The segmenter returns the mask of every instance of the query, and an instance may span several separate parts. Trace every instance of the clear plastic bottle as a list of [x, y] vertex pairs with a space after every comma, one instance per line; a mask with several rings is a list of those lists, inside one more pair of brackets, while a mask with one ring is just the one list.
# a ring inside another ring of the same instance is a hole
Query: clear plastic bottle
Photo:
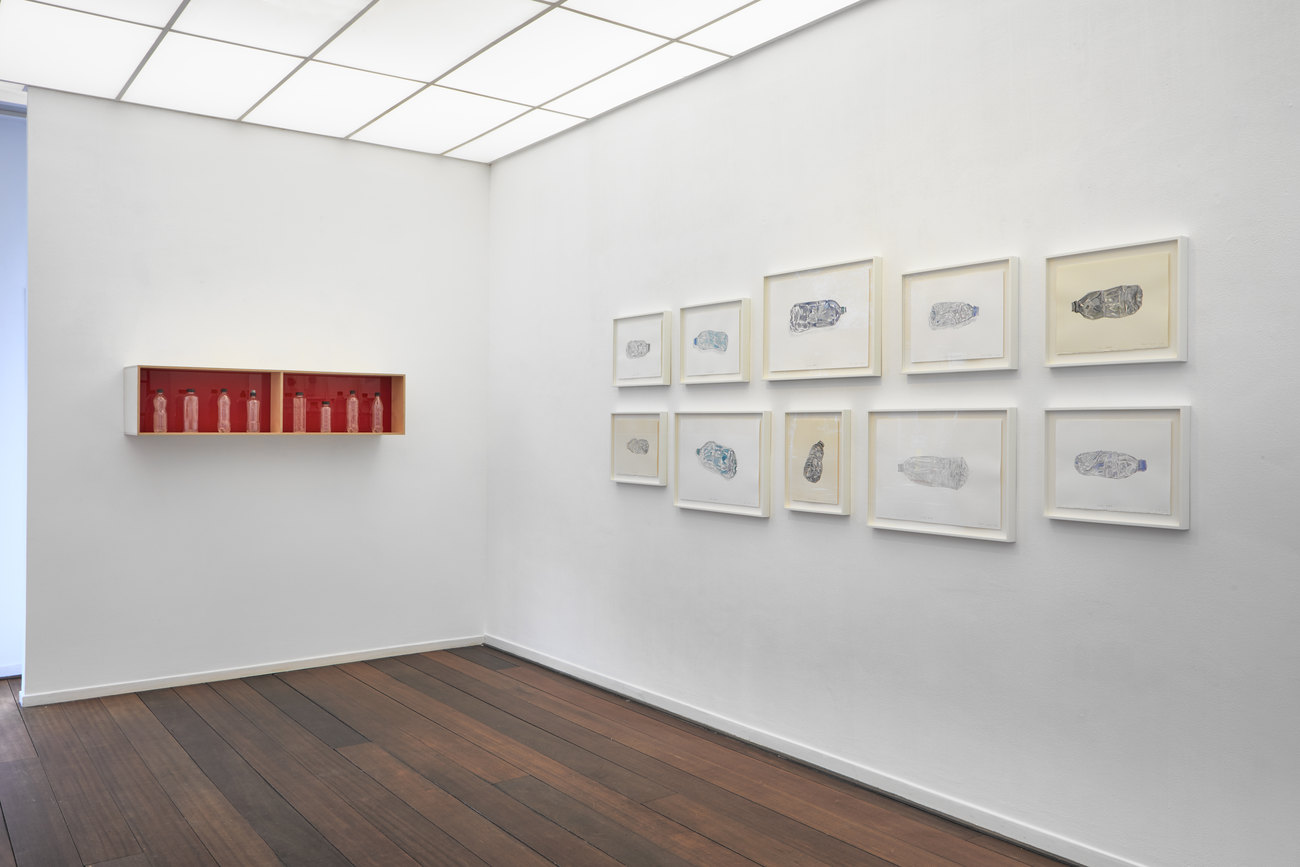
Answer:
[[359, 433], [359, 401], [355, 390], [350, 390], [346, 403], [346, 429], [348, 433]]
[[292, 413], [293, 417], [292, 421], [294, 433], [302, 433], [306, 431], [306, 399], [302, 391], [296, 391], [293, 401]]
[[256, 433], [260, 432], [260, 402], [257, 396], [256, 389], [251, 389], [247, 404], [247, 425], [246, 430], [250, 433]]
[[199, 411], [198, 398], [194, 388], [188, 388], [183, 400], [183, 432], [197, 432], [199, 428]]
[[332, 425], [331, 421], [332, 409], [329, 400], [323, 400], [321, 404], [320, 413], [320, 433], [328, 433], [332, 432]]
[[217, 433], [231, 433], [231, 401], [227, 388], [221, 388], [217, 403]]
[[159, 388], [153, 398], [153, 433], [167, 433], [167, 401], [163, 389]]
[[372, 433], [380, 434], [384, 432], [384, 418], [383, 405], [378, 391], [375, 392], [371, 408], [371, 427]]

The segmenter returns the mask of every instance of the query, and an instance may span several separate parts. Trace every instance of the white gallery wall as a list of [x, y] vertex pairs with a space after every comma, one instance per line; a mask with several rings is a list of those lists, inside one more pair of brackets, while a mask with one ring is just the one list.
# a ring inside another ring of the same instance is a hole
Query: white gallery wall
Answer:
[[[1045, 3], [1034, 0], [877, 0], [494, 165], [491, 186], [489, 560], [488, 640], [1084, 863], [1176, 866], [1300, 863], [1291, 821], [1300, 805], [1300, 659], [1295, 498], [1300, 475], [1297, 441], [1300, 189], [1300, 66], [1293, 55], [1300, 8], [1283, 0], [1163, 0]], [[884, 377], [870, 380], [764, 383], [759, 342], [754, 343], [751, 384], [611, 388], [612, 318], [746, 296], [761, 310], [762, 276], [870, 256], [883, 257]], [[611, 411], [772, 410], [775, 432], [786, 410], [853, 409], [855, 515], [844, 519], [784, 512], [777, 477], [770, 520], [674, 510], [671, 489], [612, 484], [608, 478]], [[866, 410], [1009, 406], [1019, 408], [1017, 542], [1002, 544], [869, 529], [865, 524]], [[1043, 409], [1053, 406], [1192, 405], [1192, 530], [1185, 532], [1049, 521], [1043, 517]], [[1045, 256], [1176, 235], [1190, 237], [1190, 362], [1051, 370], [1043, 367]], [[903, 272], [1010, 256], [1021, 257], [1020, 371], [909, 377], [900, 374], [899, 285]]]
[[0, 113], [0, 401], [0, 526], [0, 678], [21, 672], [24, 644], [26, 457], [26, 363], [25, 328], [27, 227], [26, 216], [26, 120], [20, 116]]
[[[486, 287], [486, 166], [39, 90], [30, 98], [30, 214], [28, 631], [24, 700], [31, 703], [344, 656], [475, 640], [481, 635], [485, 544], [484, 440], [473, 421], [484, 415], [487, 324], [481, 308]], [[122, 435], [122, 368], [131, 364], [406, 373], [406, 437], [139, 438]]]

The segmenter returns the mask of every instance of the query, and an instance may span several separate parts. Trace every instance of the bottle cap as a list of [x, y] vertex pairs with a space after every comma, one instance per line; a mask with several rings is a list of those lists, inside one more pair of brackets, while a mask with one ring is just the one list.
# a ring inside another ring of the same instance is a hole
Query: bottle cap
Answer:
[[250, 395], [251, 397], [255, 397], [257, 393], [255, 388], [250, 390]]
[[300, 391], [296, 391], [296, 396], [302, 396], [304, 392]]
[[323, 406], [327, 406], [331, 404], [329, 400], [323, 400], [322, 403]]
[[187, 388], [187, 393], [195, 393], [195, 389], [193, 388]]
[[156, 392], [158, 394], [163, 394], [164, 392], [164, 390], [162, 388], [158, 388]]
[[355, 389], [351, 389], [349, 392], [349, 394], [356, 394], [356, 390]]
[[228, 391], [228, 389], [226, 388], [222, 388], [220, 389], [221, 393], [227, 393]]

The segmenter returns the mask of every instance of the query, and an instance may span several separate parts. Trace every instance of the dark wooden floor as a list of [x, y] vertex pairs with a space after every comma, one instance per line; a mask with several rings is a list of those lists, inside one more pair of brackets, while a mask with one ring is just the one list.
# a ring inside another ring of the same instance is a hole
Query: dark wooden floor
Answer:
[[18, 680], [0, 681], [0, 807], [7, 836], [0, 835], [0, 865], [257, 865], [261, 864], [600, 865], [1055, 865], [1054, 861], [491, 649], [470, 648], [21, 710], [16, 706]]

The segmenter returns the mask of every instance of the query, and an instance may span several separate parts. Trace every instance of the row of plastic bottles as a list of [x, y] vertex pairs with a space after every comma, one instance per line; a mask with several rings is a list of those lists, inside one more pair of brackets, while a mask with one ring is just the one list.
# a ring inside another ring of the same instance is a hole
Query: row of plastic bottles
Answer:
[[[194, 388], [188, 388], [183, 399], [183, 433], [199, 432], [199, 401]], [[164, 433], [168, 432], [167, 401], [164, 390], [159, 388], [153, 399], [153, 432]], [[217, 403], [217, 433], [231, 433], [231, 399], [226, 388], [221, 388]], [[302, 391], [297, 391], [293, 399], [292, 410], [292, 430], [296, 433], [306, 433], [307, 400]], [[345, 407], [345, 428], [347, 433], [358, 433], [360, 422], [360, 403], [355, 390], [350, 390]], [[246, 433], [260, 433], [260, 401], [254, 388], [248, 397]], [[370, 406], [370, 428], [372, 433], [383, 433], [383, 406], [380, 396], [376, 391]], [[332, 408], [329, 400], [322, 400], [320, 408], [320, 433], [332, 433]]]

